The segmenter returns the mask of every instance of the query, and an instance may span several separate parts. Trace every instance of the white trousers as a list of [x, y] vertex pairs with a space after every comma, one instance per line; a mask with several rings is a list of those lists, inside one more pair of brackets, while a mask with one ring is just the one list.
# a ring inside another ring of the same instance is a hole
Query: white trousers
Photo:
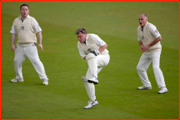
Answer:
[[37, 48], [35, 44], [34, 43], [26, 44], [25, 45], [19, 44], [17, 42], [17, 47], [15, 51], [14, 65], [16, 73], [16, 79], [20, 79], [21, 80], [23, 79], [22, 70], [22, 64], [27, 56], [29, 60], [30, 60], [36, 71], [38, 73], [41, 80], [48, 80], [47, 76], [46, 75], [44, 67], [42, 63], [39, 58]]
[[143, 83], [143, 86], [147, 87], [151, 87], [151, 84], [148, 78], [147, 72], [146, 72], [151, 62], [152, 62], [152, 66], [153, 68], [154, 74], [157, 84], [159, 88], [166, 87], [163, 74], [160, 68], [160, 58], [161, 52], [155, 52], [151, 53], [143, 53], [141, 57], [137, 66], [137, 70], [142, 83]]
[[[89, 79], [93, 77], [97, 77], [99, 72], [106, 66], [107, 66], [110, 60], [110, 58], [109, 54], [105, 54], [103, 55], [101, 54], [99, 55], [94, 58], [91, 59], [93, 59], [92, 63], [91, 63], [87, 61], [89, 67], [86, 74], [86, 78]], [[95, 93], [95, 88], [93, 83], [90, 83], [86, 81], [84, 81], [85, 88], [90, 99], [90, 100], [94, 102], [96, 98]], [[92, 70], [93, 72], [93, 73], [91, 72]], [[94, 64], [96, 65], [91, 65]]]

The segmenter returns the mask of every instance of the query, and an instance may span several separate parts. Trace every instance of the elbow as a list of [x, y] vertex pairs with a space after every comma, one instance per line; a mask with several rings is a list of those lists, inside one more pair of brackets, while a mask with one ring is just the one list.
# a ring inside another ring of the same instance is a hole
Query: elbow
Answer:
[[106, 48], [109, 46], [106, 44], [103, 46]]
[[162, 39], [161, 35], [159, 38], [159, 41], [163, 40]]

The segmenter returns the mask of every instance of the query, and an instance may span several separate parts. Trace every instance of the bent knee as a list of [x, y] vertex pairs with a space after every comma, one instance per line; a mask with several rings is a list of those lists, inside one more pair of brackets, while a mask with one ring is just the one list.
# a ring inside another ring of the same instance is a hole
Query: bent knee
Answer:
[[86, 56], [86, 62], [88, 60], [96, 57], [94, 54], [90, 53]]
[[30, 61], [34, 64], [38, 64], [41, 63], [40, 59], [34, 59]]
[[158, 66], [153, 66], [153, 70], [155, 71], [156, 70], [160, 70], [160, 67]]
[[141, 66], [138, 66], [136, 67], [137, 71], [146, 71], [146, 68], [145, 68]]
[[23, 59], [21, 59], [15, 58], [14, 61], [14, 63], [18, 64], [16, 63], [21, 63], [25, 60]]

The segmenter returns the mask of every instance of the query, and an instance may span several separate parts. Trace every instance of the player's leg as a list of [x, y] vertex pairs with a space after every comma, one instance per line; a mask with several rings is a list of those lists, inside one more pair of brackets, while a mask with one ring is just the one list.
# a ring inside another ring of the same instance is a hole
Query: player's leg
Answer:
[[26, 57], [25, 56], [23, 46], [17, 43], [17, 48], [15, 50], [14, 65], [16, 73], [16, 78], [11, 80], [11, 82], [23, 82], [24, 80], [23, 81], [22, 68], [22, 64], [24, 61]]
[[89, 84], [90, 83], [98, 84], [97, 76], [98, 77], [97, 75], [98, 69], [97, 65], [98, 67], [97, 63], [97, 59], [95, 55], [91, 53], [90, 53], [86, 56], [86, 60], [88, 64], [89, 69], [88, 67], [88, 70], [89, 74], [90, 75], [86, 76], [88, 80]]
[[[98, 74], [101, 70], [101, 69], [107, 65], [108, 65], [109, 61], [110, 61], [110, 57], [109, 54], [105, 54], [103, 55], [101, 54], [95, 57], [92, 56], [91, 59], [90, 59], [87, 60], [89, 67], [89, 72], [91, 73], [90, 76], [86, 77], [90, 80], [87, 82], [91, 82], [92, 80], [92, 83], [97, 84], [98, 82], [97, 77], [98, 79]], [[88, 56], [89, 59], [91, 57]]]
[[48, 85], [48, 79], [46, 75], [44, 67], [42, 63], [39, 58], [37, 48], [35, 44], [33, 43], [29, 44], [28, 44], [25, 50], [25, 53], [26, 55], [29, 59], [33, 65], [35, 69], [39, 75], [40, 79], [42, 80], [44, 85]]
[[101, 54], [97, 56], [97, 64], [98, 68], [102, 68], [108, 65], [109, 61], [110, 61], [110, 57], [109, 54]]
[[147, 54], [143, 53], [136, 68], [137, 68], [138, 73], [141, 81], [143, 85], [143, 86], [137, 88], [140, 89], [151, 89], [152, 87], [150, 82], [148, 78], [147, 72], [146, 71], [148, 68], [151, 62], [151, 60], [148, 56]]
[[96, 100], [95, 91], [95, 87], [93, 83], [89, 83], [87, 77], [89, 77], [91, 76], [91, 73], [89, 69], [88, 70], [85, 78], [85, 76], [82, 76], [82, 77], [86, 91], [90, 100], [88, 101], [88, 105], [83, 108], [88, 109], [98, 104], [98, 101]]
[[164, 78], [163, 74], [160, 68], [160, 56], [161, 52], [154, 52], [152, 55], [152, 60], [153, 66], [152, 64], [153, 68], [153, 69], [156, 81], [158, 86], [160, 90], [159, 93], [163, 93], [167, 92], [167, 90]]
[[[95, 88], [94, 84], [86, 82], [88, 81], [88, 78], [90, 78], [94, 77], [92, 73], [90, 72], [93, 71], [89, 68], [86, 74], [86, 77], [81, 76], [83, 77], [82, 78], [84, 82], [85, 87], [88, 95], [90, 99], [90, 101], [88, 101], [88, 105], [84, 107], [87, 109], [92, 107], [93, 106], [97, 105], [98, 103], [98, 101], [96, 99], [95, 92]], [[109, 62], [110, 58], [108, 54], [107, 55], [103, 56], [105, 55], [98, 55], [96, 58], [96, 62], [97, 66], [96, 67], [97, 71], [97, 75], [102, 69], [102, 68], [106, 66]]]
[[95, 93], [95, 88], [93, 83], [90, 83], [86, 81], [83, 81], [84, 83], [85, 88], [89, 98], [92, 102], [94, 102], [96, 98]]

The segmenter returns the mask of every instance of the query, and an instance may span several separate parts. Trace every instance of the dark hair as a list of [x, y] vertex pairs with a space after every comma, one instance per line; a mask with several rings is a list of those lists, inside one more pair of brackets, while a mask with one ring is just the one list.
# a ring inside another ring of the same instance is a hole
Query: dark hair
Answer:
[[85, 28], [80, 28], [76, 30], [75, 34], [79, 34], [80, 32], [84, 34], [87, 34], [87, 32]]
[[29, 10], [29, 6], [26, 4], [22, 4], [20, 7], [20, 11], [23, 6], [27, 6]]

